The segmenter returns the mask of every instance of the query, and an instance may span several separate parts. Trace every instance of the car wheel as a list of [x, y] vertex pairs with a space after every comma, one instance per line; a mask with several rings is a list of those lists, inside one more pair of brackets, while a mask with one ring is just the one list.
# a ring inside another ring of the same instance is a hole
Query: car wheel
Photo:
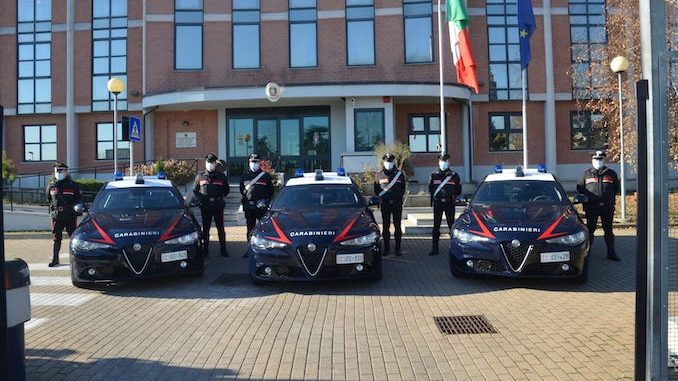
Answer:
[[85, 282], [81, 282], [73, 280], [72, 281], [73, 286], [83, 289], [94, 289], [96, 288], [96, 284], [95, 283]]
[[449, 264], [449, 268], [452, 275], [456, 278], [465, 278], [470, 276], [469, 274], [459, 269], [458, 265], [456, 263], [453, 259], [454, 258], [450, 257]]
[[588, 279], [589, 267], [589, 256], [587, 255], [583, 266], [582, 273], [573, 279], [575, 283], [577, 283], [581, 284], [586, 283]]
[[376, 256], [371, 270], [371, 273], [368, 279], [373, 282], [380, 282], [383, 277], [383, 264], [381, 255], [377, 255], [379, 256]]

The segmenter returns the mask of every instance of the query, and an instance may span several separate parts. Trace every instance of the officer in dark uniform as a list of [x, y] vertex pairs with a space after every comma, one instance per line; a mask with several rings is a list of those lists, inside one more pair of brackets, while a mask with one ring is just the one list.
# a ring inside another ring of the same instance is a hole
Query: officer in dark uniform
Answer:
[[375, 194], [381, 198], [381, 211], [383, 226], [382, 235], [384, 243], [384, 249], [383, 256], [389, 255], [390, 249], [390, 232], [391, 216], [393, 216], [393, 222], [395, 230], [395, 255], [401, 256], [401, 237], [402, 235], [401, 226], [403, 199], [406, 185], [406, 179], [404, 174], [395, 165], [395, 157], [392, 153], [387, 153], [382, 157], [383, 163], [383, 169], [377, 172], [375, 176], [374, 188]]
[[70, 238], [75, 229], [77, 220], [77, 214], [74, 209], [75, 205], [81, 202], [82, 196], [81, 190], [78, 184], [72, 180], [68, 172], [68, 167], [64, 164], [60, 162], [56, 162], [54, 166], [54, 176], [47, 185], [47, 190], [46, 194], [49, 204], [52, 228], [53, 246], [53, 257], [48, 267], [54, 267], [59, 265], [59, 253], [61, 245], [63, 229], [65, 228]]
[[590, 242], [592, 246], [598, 219], [600, 216], [604, 233], [605, 240], [607, 247], [607, 258], [614, 261], [621, 261], [615, 251], [614, 244], [613, 219], [615, 208], [615, 199], [620, 187], [620, 182], [616, 172], [604, 165], [606, 154], [602, 151], [596, 151], [592, 157], [592, 168], [587, 169], [577, 185], [577, 190], [588, 197], [588, 202], [583, 205], [586, 216]]
[[209, 152], [205, 157], [205, 164], [206, 170], [197, 174], [194, 184], [193, 191], [194, 195], [199, 201], [202, 218], [202, 222], [204, 237], [205, 256], [208, 256], [209, 232], [213, 218], [216, 227], [220, 244], [220, 254], [225, 257], [229, 256], [226, 248], [226, 244], [224, 226], [224, 214], [225, 198], [228, 194], [230, 190], [227, 176], [224, 173], [217, 170], [217, 156]]
[[449, 155], [445, 153], [439, 156], [439, 169], [434, 170], [430, 176], [429, 189], [434, 215], [434, 225], [432, 233], [432, 248], [428, 255], [438, 255], [440, 228], [443, 212], [445, 213], [448, 229], [451, 229], [455, 216], [455, 201], [457, 197], [461, 192], [461, 183], [459, 175], [454, 171], [450, 169], [448, 161]]
[[[260, 168], [260, 158], [256, 153], [249, 156], [248, 163], [248, 169], [243, 173], [240, 183], [240, 192], [242, 196], [241, 201], [246, 220], [247, 230], [247, 239], [249, 240], [252, 231], [257, 221], [261, 219], [267, 211], [257, 206], [259, 200], [267, 200], [270, 202], [274, 192], [274, 188], [271, 176]], [[247, 253], [243, 256], [247, 258]]]

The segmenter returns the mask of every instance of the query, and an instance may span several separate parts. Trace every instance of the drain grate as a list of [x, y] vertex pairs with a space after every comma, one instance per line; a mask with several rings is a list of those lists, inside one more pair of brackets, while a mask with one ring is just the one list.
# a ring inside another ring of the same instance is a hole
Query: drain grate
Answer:
[[483, 315], [468, 315], [466, 316], [452, 316], [434, 317], [434, 320], [439, 330], [444, 334], [469, 334], [492, 333], [498, 333], [498, 332]]

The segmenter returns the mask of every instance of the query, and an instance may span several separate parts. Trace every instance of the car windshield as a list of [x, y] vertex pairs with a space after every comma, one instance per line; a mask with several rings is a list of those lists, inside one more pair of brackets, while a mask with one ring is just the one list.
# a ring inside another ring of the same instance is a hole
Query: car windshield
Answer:
[[548, 181], [513, 180], [511, 181], [495, 181], [483, 182], [474, 196], [472, 200], [472, 205], [499, 203], [533, 203], [566, 204], [569, 202], [563, 189], [557, 182]]
[[94, 202], [93, 209], [98, 211], [107, 210], [140, 209], [175, 209], [184, 207], [183, 199], [177, 190], [167, 187], [136, 187], [132, 188], [112, 189], [103, 190], [97, 197]]
[[364, 206], [364, 200], [355, 186], [347, 185], [303, 185], [301, 186], [292, 186], [284, 187], [274, 201], [272, 207], [275, 210], [286, 210], [316, 208], [335, 208]]

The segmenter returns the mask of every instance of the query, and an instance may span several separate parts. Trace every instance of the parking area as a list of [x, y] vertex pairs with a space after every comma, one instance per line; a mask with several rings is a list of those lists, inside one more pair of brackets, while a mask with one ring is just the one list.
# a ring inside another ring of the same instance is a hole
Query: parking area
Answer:
[[[449, 274], [447, 256], [428, 257], [429, 237], [404, 237], [404, 256], [384, 259], [384, 279], [380, 282], [300, 284], [253, 286], [247, 276], [247, 260], [240, 257], [245, 250], [245, 227], [226, 228], [230, 258], [218, 257], [215, 245], [204, 278], [165, 279], [135, 282], [93, 290], [77, 289], [70, 284], [68, 264], [51, 269], [46, 266], [52, 252], [48, 235], [6, 234], [6, 258], [20, 257], [30, 264], [32, 319], [26, 326], [26, 356], [28, 380], [214, 380], [225, 379], [416, 380], [606, 380], [633, 379], [634, 328], [635, 230], [618, 230], [616, 246], [623, 262], [606, 261], [603, 237], [595, 239], [589, 282], [582, 285], [559, 281], [476, 278], [456, 279]], [[433, 317], [483, 315], [498, 333], [446, 335], [440, 332]], [[64, 251], [61, 263], [68, 262]]]

